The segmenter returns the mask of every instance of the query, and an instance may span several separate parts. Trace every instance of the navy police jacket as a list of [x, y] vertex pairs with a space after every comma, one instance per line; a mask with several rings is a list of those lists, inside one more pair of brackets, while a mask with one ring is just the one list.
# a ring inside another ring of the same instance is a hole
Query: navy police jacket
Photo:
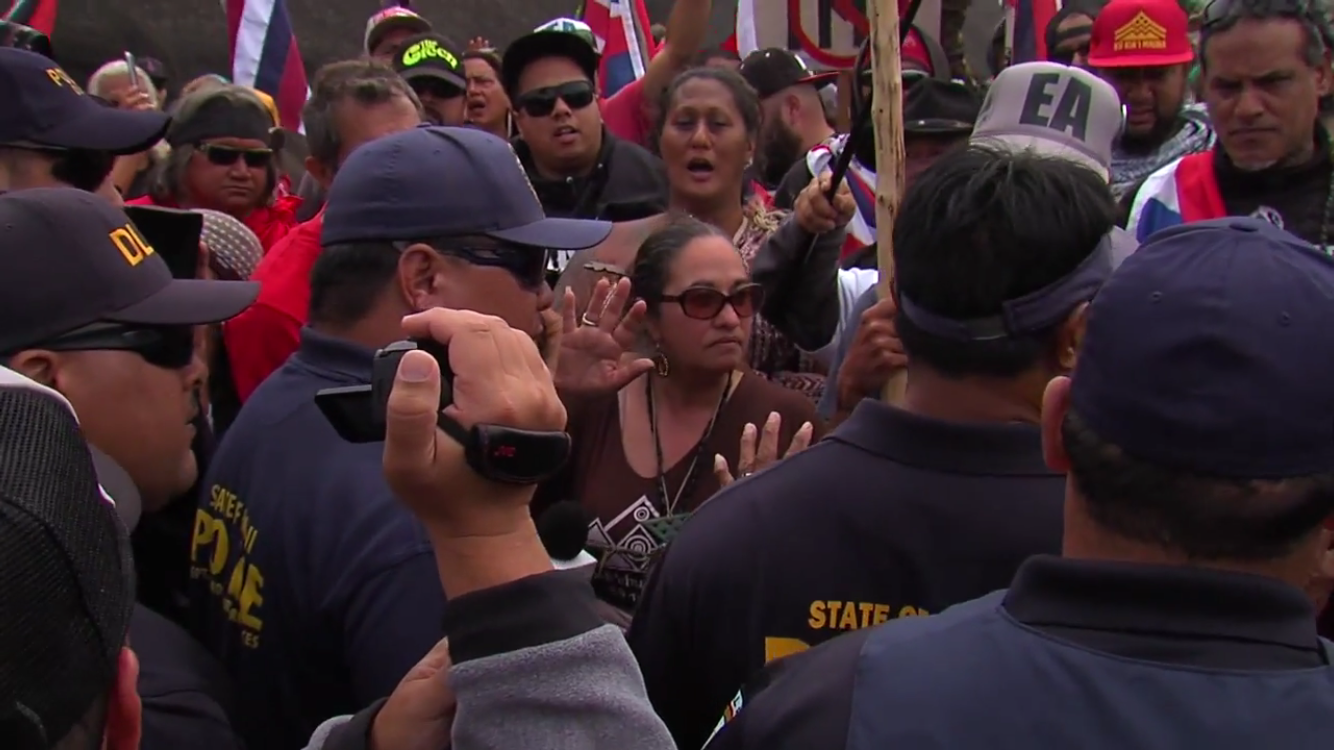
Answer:
[[351, 444], [340, 439], [312, 399], [321, 388], [369, 383], [373, 351], [305, 328], [298, 351], [250, 397], [219, 446], [205, 479], [196, 515], [191, 554], [191, 625], [196, 635], [223, 664], [236, 686], [240, 732], [251, 750], [303, 748], [316, 726], [330, 716], [352, 713], [390, 693], [404, 675], [442, 636], [444, 597], [424, 529], [392, 495], [381, 473], [383, 443]]

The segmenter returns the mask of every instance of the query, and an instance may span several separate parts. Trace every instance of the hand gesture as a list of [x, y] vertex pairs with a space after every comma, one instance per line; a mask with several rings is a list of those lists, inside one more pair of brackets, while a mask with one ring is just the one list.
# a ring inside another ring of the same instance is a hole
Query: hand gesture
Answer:
[[853, 342], [839, 370], [837, 381], [837, 401], [840, 409], [851, 409], [863, 398], [878, 394], [896, 371], [906, 366], [907, 358], [895, 327], [896, 305], [891, 295], [880, 300], [862, 314]]
[[[742, 478], [765, 468], [781, 459], [795, 454], [809, 446], [813, 431], [812, 422], [806, 422], [797, 430], [782, 457], [778, 454], [781, 417], [777, 412], [771, 412], [760, 433], [753, 424], [745, 424], [741, 438], [737, 471]], [[720, 454], [715, 456], [714, 473], [723, 488], [735, 481], [725, 458]], [[759, 436], [757, 447], [757, 432]]]
[[594, 286], [589, 305], [576, 321], [577, 301], [573, 290], [567, 287], [562, 307], [563, 321], [559, 352], [552, 370], [555, 382], [562, 391], [579, 394], [594, 394], [618, 391], [653, 367], [652, 360], [633, 356], [633, 351], [646, 314], [646, 302], [637, 301], [626, 310], [631, 285], [629, 279], [619, 279], [614, 286], [606, 279], [599, 279]]
[[[410, 351], [402, 359], [387, 405], [383, 468], [390, 487], [429, 530], [448, 536], [492, 537], [509, 534], [531, 522], [528, 506], [534, 487], [495, 484], [473, 472], [465, 461], [463, 446], [437, 428], [441, 375], [435, 359], [423, 351]], [[409, 338], [430, 338], [447, 346], [453, 375], [453, 403], [444, 411], [466, 429], [479, 422], [535, 431], [563, 430], [567, 414], [557, 395], [549, 372], [529, 334], [511, 328], [501, 319], [470, 311], [437, 308], [403, 318], [403, 330]]]
[[812, 180], [799, 194], [795, 202], [795, 217], [801, 227], [810, 234], [821, 234], [846, 226], [856, 211], [856, 205], [846, 181], [841, 181], [831, 203], [826, 197], [831, 184], [831, 173], [826, 170]]
[[421, 661], [410, 670], [395, 689], [373, 721], [370, 746], [380, 750], [438, 750], [449, 745], [456, 701], [446, 679], [451, 663], [447, 639], [440, 641]]
[[134, 110], [139, 111], [156, 109], [151, 97], [147, 92], [138, 87], [130, 87], [119, 94], [116, 99], [116, 106], [121, 109]]
[[472, 52], [477, 51], [488, 50], [493, 48], [489, 40], [481, 36], [477, 36], [470, 39], [467, 45], [467, 51]]

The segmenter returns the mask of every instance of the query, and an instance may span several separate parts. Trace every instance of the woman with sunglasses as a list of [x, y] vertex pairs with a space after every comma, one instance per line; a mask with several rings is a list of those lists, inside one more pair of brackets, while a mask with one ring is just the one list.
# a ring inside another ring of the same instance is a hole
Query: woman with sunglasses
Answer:
[[[747, 267], [789, 214], [771, 208], [762, 197], [746, 190], [761, 121], [761, 105], [753, 90], [733, 71], [715, 67], [691, 69], [680, 75], [665, 92], [658, 140], [669, 183], [669, 208], [709, 223], [731, 238]], [[761, 373], [818, 401], [824, 387], [824, 377], [814, 359], [803, 354], [769, 323], [759, 319], [750, 346], [750, 366]]]
[[[761, 287], [751, 282], [742, 258], [724, 231], [694, 218], [676, 216], [643, 243], [630, 276], [632, 294], [647, 306], [641, 354], [651, 357], [655, 367], [615, 394], [566, 402], [574, 451], [563, 477], [543, 487], [534, 505], [539, 509], [557, 500], [579, 500], [592, 519], [587, 545], [601, 558], [593, 579], [600, 598], [616, 607], [632, 610], [655, 555], [690, 513], [720, 488], [714, 469], [719, 457], [743, 475], [757, 467], [740, 462], [743, 433], [751, 445], [758, 430], [777, 430], [780, 450], [816, 439], [824, 433], [808, 400], [753, 373], [746, 365], [751, 326], [763, 296]], [[593, 325], [602, 312], [590, 308], [582, 322]]]
[[275, 197], [279, 178], [273, 145], [274, 121], [266, 105], [247, 88], [227, 84], [198, 91], [181, 99], [165, 139], [171, 149], [170, 155], [155, 168], [148, 195], [128, 203], [188, 209], [213, 209], [240, 219], [259, 237], [266, 252], [297, 223], [295, 213], [302, 199], [292, 196]]

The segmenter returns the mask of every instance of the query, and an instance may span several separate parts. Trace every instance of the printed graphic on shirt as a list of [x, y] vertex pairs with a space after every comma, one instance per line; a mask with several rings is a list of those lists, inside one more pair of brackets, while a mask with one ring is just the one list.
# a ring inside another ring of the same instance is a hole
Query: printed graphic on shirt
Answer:
[[600, 518], [590, 523], [587, 544], [601, 560], [594, 576], [594, 584], [600, 596], [609, 602], [624, 607], [633, 607], [644, 584], [653, 558], [662, 546], [659, 540], [644, 524], [663, 517], [647, 497], [642, 496], [605, 524]]
[[252, 523], [246, 505], [235, 493], [220, 485], [210, 487], [208, 506], [197, 509], [192, 540], [190, 573], [193, 580], [206, 582], [210, 593], [216, 599], [228, 621], [237, 627], [240, 641], [246, 648], [254, 649], [259, 647], [263, 624], [261, 613], [264, 600], [264, 575], [258, 566], [247, 560], [253, 555], [260, 532]]
[[728, 723], [730, 723], [741, 710], [744, 703], [743, 691], [739, 691], [725, 709], [721, 718], [705, 742], [706, 747]]
[[894, 606], [882, 603], [835, 600], [817, 600], [810, 603], [807, 612], [806, 626], [811, 632], [806, 638], [782, 637], [768, 637], [764, 639], [765, 659], [766, 663], [808, 650], [812, 646], [835, 637], [843, 632], [876, 626], [895, 618], [926, 616], [930, 614], [926, 609], [912, 605]]
[[1265, 221], [1280, 229], [1285, 229], [1285, 223], [1281, 214], [1275, 209], [1269, 206], [1261, 205], [1254, 210], [1249, 217]]

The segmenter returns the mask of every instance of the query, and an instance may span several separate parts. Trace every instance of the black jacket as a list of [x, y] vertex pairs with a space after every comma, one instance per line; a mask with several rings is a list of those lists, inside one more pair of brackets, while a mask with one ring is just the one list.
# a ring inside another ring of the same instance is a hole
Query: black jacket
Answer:
[[520, 139], [516, 139], [514, 147], [547, 215], [551, 217], [629, 221], [662, 214], [667, 207], [667, 182], [662, 162], [642, 147], [616, 137], [604, 128], [602, 145], [596, 166], [591, 174], [580, 178], [548, 179], [541, 176], [535, 166], [530, 148]]
[[143, 734], [140, 747], [144, 750], [174, 750], [187, 747], [193, 750], [242, 750], [245, 746], [234, 733], [230, 724], [231, 698], [230, 685], [220, 665], [181, 628], [149, 609], [137, 605], [131, 622], [130, 645], [139, 659], [140, 671], [137, 688], [143, 703]]

